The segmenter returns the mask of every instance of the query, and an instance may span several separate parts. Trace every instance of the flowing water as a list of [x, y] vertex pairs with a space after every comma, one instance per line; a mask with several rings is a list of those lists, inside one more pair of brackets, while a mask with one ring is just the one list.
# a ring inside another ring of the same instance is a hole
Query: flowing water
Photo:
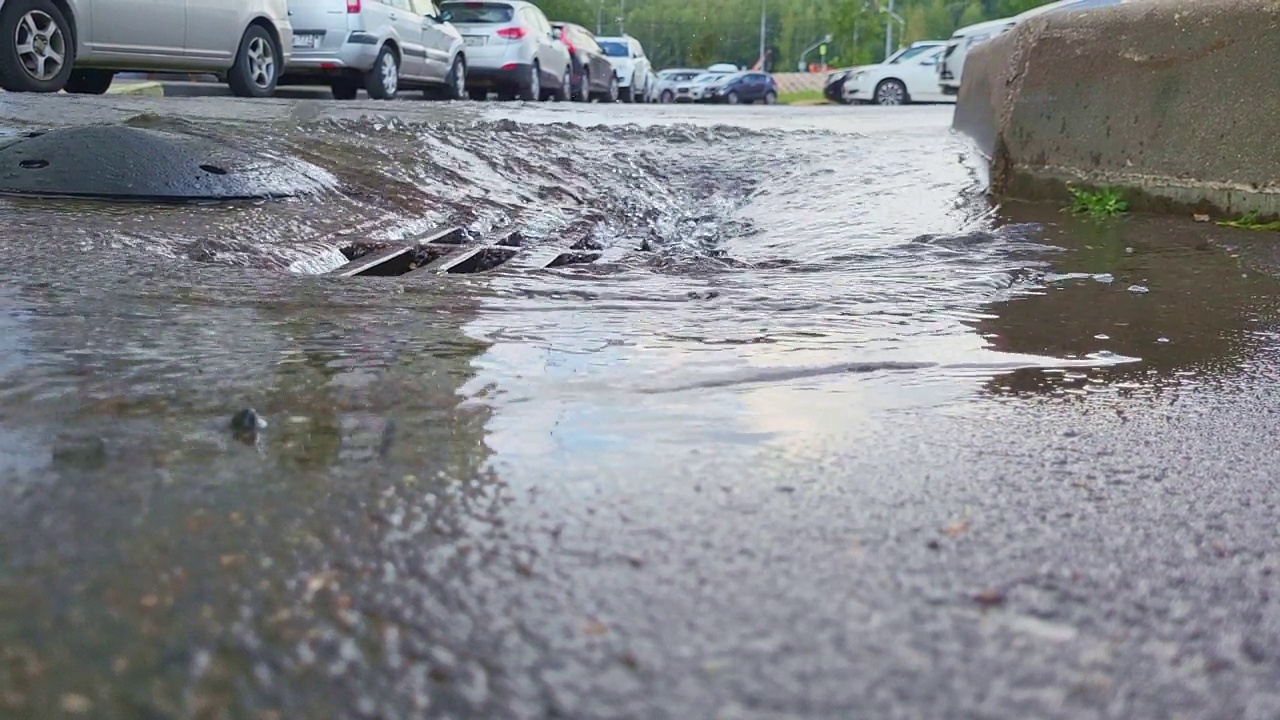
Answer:
[[[753, 457], [806, 457], [882, 423], [918, 423], [1011, 400], [1140, 402], [1239, 375], [1270, 338], [1272, 282], [1208, 240], [1232, 237], [1223, 229], [1155, 219], [1079, 220], [1046, 206], [990, 207], [981, 191], [979, 166], [947, 128], [950, 109], [740, 111], [559, 109], [360, 118], [357, 110], [304, 119], [266, 104], [279, 116], [270, 123], [185, 121], [161, 112], [134, 117], [135, 124], [232, 140], [252, 151], [288, 153], [333, 190], [275, 203], [169, 206], [4, 199], [6, 260], [0, 271], [0, 704], [18, 717], [408, 717], [425, 710], [540, 716], [571, 701], [555, 694], [572, 684], [532, 656], [564, 627], [531, 627], [541, 596], [509, 590], [534, 576], [585, 498], [646, 493], [660, 497], [695, 455], [710, 474]], [[456, 224], [481, 240], [520, 230], [524, 244], [509, 262], [479, 274], [332, 277], [352, 242], [395, 243]], [[254, 407], [269, 423], [253, 438], [234, 438], [226, 424], [241, 407]], [[599, 668], [606, 692], [626, 696], [633, 658]], [[600, 256], [593, 262], [546, 268], [550, 260], [575, 247]], [[732, 484], [787, 484], [786, 474], [735, 472]]]

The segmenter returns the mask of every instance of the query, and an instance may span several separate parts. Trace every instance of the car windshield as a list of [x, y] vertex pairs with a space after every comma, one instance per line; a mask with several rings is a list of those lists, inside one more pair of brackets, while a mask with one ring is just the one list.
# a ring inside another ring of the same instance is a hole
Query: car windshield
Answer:
[[897, 64], [915, 57], [922, 53], [936, 49], [933, 45], [907, 48], [901, 51], [889, 59], [887, 64]]
[[500, 24], [510, 23], [515, 15], [512, 6], [501, 3], [469, 2], [457, 2], [441, 4], [441, 15], [443, 20], [454, 23], [470, 23], [481, 24], [485, 23]]
[[626, 43], [611, 41], [601, 41], [600, 44], [605, 54], [611, 57], [629, 57], [629, 52]]

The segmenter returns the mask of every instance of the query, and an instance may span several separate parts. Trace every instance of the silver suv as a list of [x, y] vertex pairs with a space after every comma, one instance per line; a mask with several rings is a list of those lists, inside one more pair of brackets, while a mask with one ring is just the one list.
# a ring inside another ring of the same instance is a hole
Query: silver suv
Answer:
[[117, 0], [0, 0], [0, 87], [10, 91], [101, 94], [108, 90], [117, 71], [155, 71], [208, 72], [223, 75], [236, 96], [264, 97], [272, 94], [290, 54], [292, 31], [285, 0], [238, 0], [234, 2], [190, 2], [186, 0], [155, 0], [124, 2]]
[[454, 24], [463, 35], [470, 64], [467, 87], [472, 99], [483, 100], [492, 89], [503, 99], [543, 100], [553, 97], [559, 100], [568, 100], [571, 91], [572, 65], [570, 53], [566, 46], [554, 37], [550, 23], [538, 7], [522, 0], [478, 2], [467, 0], [446, 2], [441, 5], [444, 19]]
[[373, 99], [393, 99], [403, 88], [420, 87], [429, 95], [460, 99], [465, 96], [467, 61], [461, 36], [455, 28], [441, 19], [439, 11], [431, 0], [288, 0], [293, 26], [293, 53], [282, 84], [328, 84], [336, 99], [353, 99], [362, 86]]

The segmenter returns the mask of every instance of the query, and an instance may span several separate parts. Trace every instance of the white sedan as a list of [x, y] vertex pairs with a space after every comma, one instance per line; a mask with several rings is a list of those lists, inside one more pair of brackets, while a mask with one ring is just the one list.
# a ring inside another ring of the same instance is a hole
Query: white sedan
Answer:
[[943, 93], [938, 81], [937, 66], [945, 49], [945, 41], [920, 41], [895, 53], [884, 63], [855, 68], [850, 71], [845, 81], [843, 93], [847, 102], [899, 105], [914, 102], [955, 102], [955, 97]]

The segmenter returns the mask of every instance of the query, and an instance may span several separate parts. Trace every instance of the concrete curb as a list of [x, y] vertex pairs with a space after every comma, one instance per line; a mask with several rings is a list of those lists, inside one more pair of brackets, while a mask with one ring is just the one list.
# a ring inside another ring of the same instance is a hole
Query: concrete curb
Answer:
[[163, 97], [165, 93], [162, 84], [158, 82], [150, 81], [137, 82], [131, 81], [117, 81], [112, 83], [111, 87], [107, 90], [107, 94], [128, 95], [138, 95], [156, 97]]
[[1037, 17], [974, 50], [968, 58], [952, 127], [970, 136], [991, 163], [991, 190], [994, 195], [1030, 199], [1064, 199], [1069, 185], [1121, 188], [1134, 210], [1160, 212], [1209, 212], [1226, 216], [1257, 212], [1264, 217], [1280, 217], [1280, 151], [1270, 126], [1280, 110], [1271, 64], [1280, 53], [1280, 5], [1269, 0], [1144, 0], [1080, 13], [1059, 13]]

